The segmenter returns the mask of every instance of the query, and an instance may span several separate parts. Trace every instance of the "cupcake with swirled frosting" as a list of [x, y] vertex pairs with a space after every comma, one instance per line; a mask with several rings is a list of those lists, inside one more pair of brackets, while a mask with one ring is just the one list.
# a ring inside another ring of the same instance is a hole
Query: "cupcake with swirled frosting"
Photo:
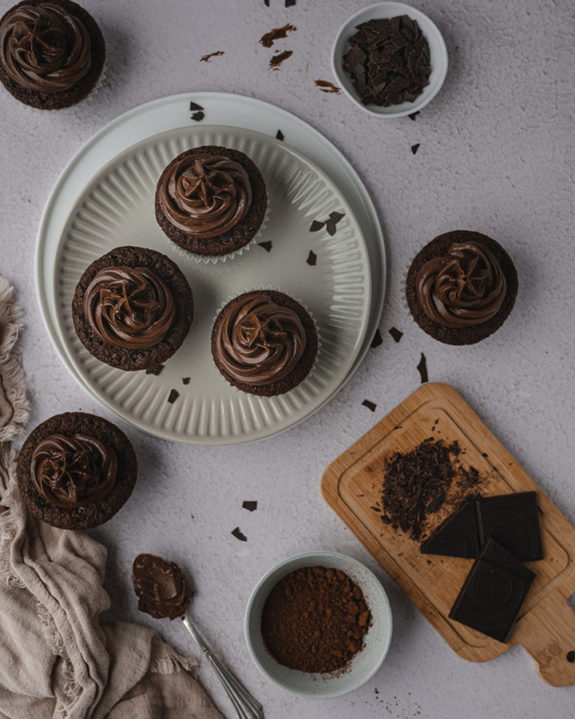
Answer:
[[149, 249], [128, 246], [117, 248], [96, 260], [84, 271], [76, 288], [72, 305], [72, 312], [76, 334], [89, 352], [100, 360], [114, 367], [129, 371], [156, 368], [175, 353], [187, 335], [193, 319], [193, 300], [191, 288], [177, 265], [165, 255]]
[[518, 286], [516, 269], [509, 255], [498, 242], [478, 232], [458, 230], [446, 233], [432, 240], [417, 254], [410, 266], [406, 280], [406, 295], [409, 308], [414, 319], [425, 332], [441, 342], [454, 345], [466, 345], [478, 342], [495, 332], [503, 323], [513, 308]]
[[111, 518], [125, 503], [133, 490], [137, 475], [137, 461], [131, 442], [116, 426], [104, 419], [90, 414], [77, 412], [57, 415], [40, 424], [27, 438], [18, 456], [17, 477], [21, 493], [32, 514], [51, 525], [69, 529], [83, 529], [99, 525]]
[[268, 201], [264, 179], [254, 162], [245, 154], [237, 150], [216, 146], [202, 146], [184, 152], [176, 157], [164, 170], [158, 182], [155, 197], [155, 211], [157, 222], [170, 240], [189, 253], [206, 258], [224, 257], [245, 247], [257, 235], [265, 219]]
[[39, 109], [58, 109], [70, 106], [85, 98], [95, 88], [103, 68], [106, 54], [104, 38], [96, 22], [88, 12], [70, 0], [25, 0], [6, 12], [0, 21], [0, 81], [14, 97], [24, 103]]
[[211, 343], [213, 359], [219, 371], [228, 382], [242, 391], [262, 396], [272, 396], [286, 393], [303, 381], [313, 367], [318, 349], [318, 340], [314, 320], [300, 303], [281, 292], [270, 290], [257, 290], [244, 293], [228, 302], [219, 313], [213, 326]]

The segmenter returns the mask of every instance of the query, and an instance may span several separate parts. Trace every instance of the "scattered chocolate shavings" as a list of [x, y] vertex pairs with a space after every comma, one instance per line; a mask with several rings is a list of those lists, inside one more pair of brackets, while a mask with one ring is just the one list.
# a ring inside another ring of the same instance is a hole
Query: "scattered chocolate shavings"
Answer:
[[364, 406], [370, 410], [370, 411], [374, 412], [377, 406], [377, 404], [366, 399], [362, 402], [362, 406]]
[[239, 528], [240, 527], [236, 527], [231, 533], [234, 537], [240, 541], [245, 542], [247, 541], [247, 537], [243, 534]]
[[315, 220], [311, 224], [310, 228], [310, 232], [314, 232], [318, 231], [325, 226], [325, 222], [322, 222]]
[[422, 384], [428, 382], [428, 372], [426, 358], [424, 354], [425, 353], [421, 353], [421, 357], [419, 362], [417, 368], [420, 374]]
[[272, 241], [265, 241], [263, 242], [257, 243], [258, 245], [268, 252], [270, 252], [272, 248]]
[[205, 55], [200, 58], [200, 61], [208, 63], [211, 59], [211, 58], [224, 55], [226, 53], [223, 51], [216, 51]]
[[296, 5], [296, 0], [285, 0], [285, 7], [288, 8]]
[[284, 139], [284, 135], [280, 129], [278, 129], [275, 138], [281, 141], [285, 140]]
[[182, 383], [185, 385], [189, 385], [191, 377], [185, 377], [183, 378], [182, 379]]
[[276, 40], [286, 38], [289, 31], [290, 32], [297, 31], [297, 27], [287, 22], [284, 26], [273, 29], [266, 33], [260, 38], [259, 43], [267, 48], [271, 48]]
[[258, 503], [257, 501], [243, 501], [242, 505], [242, 509], [243, 508], [251, 512], [256, 511]]
[[192, 101], [191, 100], [189, 107], [190, 112], [199, 111], [203, 110], [204, 108], [200, 105]]
[[171, 389], [170, 393], [167, 400], [168, 403], [172, 404], [178, 399], [180, 395], [178, 391], [175, 389]]
[[413, 121], [415, 121], [417, 116], [420, 114], [420, 111], [416, 111], [408, 115], [409, 118]]
[[411, 150], [414, 155], [416, 154], [420, 146], [420, 143], [418, 143], [411, 146]]
[[281, 64], [286, 60], [293, 55], [293, 51], [289, 50], [283, 51], [277, 51], [272, 57], [269, 62], [269, 68], [273, 70], [279, 70]]
[[308, 256], [308, 257], [306, 261], [308, 265], [313, 266], [315, 266], [317, 262], [317, 256], [311, 249]]
[[389, 329], [389, 333], [397, 344], [401, 339], [403, 335], [403, 332], [394, 327], [393, 327]]
[[336, 86], [332, 83], [328, 81], [320, 80], [316, 80], [315, 85], [320, 88], [321, 91], [325, 93], [329, 93], [340, 94], [340, 88]]
[[156, 376], [160, 375], [163, 370], [166, 367], [162, 364], [155, 367], [152, 367], [145, 370], [145, 374], [148, 375], [156, 375]]
[[193, 113], [191, 117], [191, 119], [198, 122], [203, 120], [205, 116], [205, 115], [203, 111], [198, 111], [194, 113]]
[[376, 348], [380, 346], [383, 342], [383, 339], [381, 333], [379, 329], [377, 329], [372, 340], [370, 347], [372, 348]]

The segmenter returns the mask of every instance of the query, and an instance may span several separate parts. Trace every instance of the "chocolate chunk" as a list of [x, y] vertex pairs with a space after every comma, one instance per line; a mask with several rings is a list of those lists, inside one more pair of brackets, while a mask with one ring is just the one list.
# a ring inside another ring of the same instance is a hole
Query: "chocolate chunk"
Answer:
[[539, 522], [536, 492], [525, 492], [484, 498], [479, 501], [480, 532], [482, 545], [491, 537], [513, 554], [518, 560], [525, 561], [539, 560], [543, 558], [543, 550]]
[[336, 224], [345, 216], [345, 213], [341, 213], [334, 211], [335, 212], [331, 212], [329, 216], [332, 221]]
[[258, 503], [257, 501], [244, 501], [242, 504], [242, 508], [243, 508], [251, 512], [256, 511]]
[[172, 404], [178, 399], [180, 395], [178, 391], [175, 389], [171, 389], [167, 401], [168, 403]]
[[494, 540], [490, 539], [474, 564], [450, 612], [449, 617], [506, 644], [509, 639], [522, 605], [535, 576], [532, 572], [522, 565], [517, 559]]
[[296, 5], [296, 0], [285, 0], [285, 7], [288, 8]]
[[322, 222], [315, 220], [311, 224], [309, 232], [314, 232], [318, 231], [324, 227], [325, 223], [326, 222]]
[[364, 406], [373, 412], [374, 412], [377, 406], [377, 404], [365, 399], [362, 403], [363, 407]]
[[328, 81], [322, 80], [316, 80], [315, 85], [320, 88], [321, 91], [325, 93], [329, 93], [340, 94], [340, 88], [336, 86], [332, 83]]
[[226, 53], [223, 51], [216, 51], [211, 53], [210, 53], [201, 57], [199, 61], [208, 63], [212, 57], [215, 57], [224, 55]]
[[185, 385], [189, 385], [191, 378], [189, 377], [184, 377], [186, 378], [182, 378], [182, 383]]
[[426, 358], [424, 354], [425, 353], [421, 353], [421, 357], [419, 362], [417, 368], [420, 374], [421, 379], [421, 383], [426, 383], [428, 380], [428, 372]]
[[264, 0], [264, 4], [268, 7], [269, 7], [269, 4], [270, 0]]
[[198, 112], [194, 112], [191, 116], [191, 119], [198, 122], [203, 120], [205, 116], [204, 112], [202, 111], [196, 111]]
[[257, 243], [258, 245], [268, 252], [270, 252], [272, 248], [272, 241], [263, 241], [265, 242], [261, 242]]
[[286, 60], [293, 55], [293, 51], [289, 50], [282, 51], [277, 51], [272, 57], [269, 62], [269, 68], [273, 70], [279, 70], [281, 64]]
[[413, 121], [415, 121], [417, 116], [420, 114], [420, 111], [416, 111], [416, 112], [409, 114], [408, 117]]
[[389, 329], [389, 333], [392, 337], [397, 344], [401, 339], [403, 335], [403, 332], [394, 327], [393, 327]]
[[573, 649], [566, 654], [566, 660], [570, 663], [575, 663], [575, 652]]
[[274, 28], [266, 33], [260, 38], [259, 43], [267, 48], [271, 48], [276, 40], [286, 38], [288, 33], [298, 30], [294, 25], [288, 23], [281, 27]]
[[285, 138], [283, 132], [279, 129], [278, 129], [275, 138], [281, 141], [283, 141]]
[[414, 155], [416, 154], [420, 146], [420, 143], [418, 143], [411, 146], [411, 150]]
[[247, 537], [243, 534], [239, 528], [240, 527], [236, 527], [231, 533], [234, 537], [240, 541], [246, 542], [247, 541]]
[[308, 257], [306, 261], [308, 265], [313, 266], [315, 266], [317, 262], [317, 256], [311, 249], [308, 256]]
[[203, 110], [204, 108], [200, 105], [192, 101], [191, 100], [189, 107], [190, 112], [199, 111]]
[[331, 236], [335, 235], [336, 231], [336, 223], [332, 220], [330, 219], [325, 222], [325, 226], [326, 230], [330, 236]]
[[372, 348], [376, 348], [380, 346], [383, 342], [383, 339], [381, 333], [379, 329], [377, 329], [372, 340], [370, 347]]
[[156, 376], [160, 375], [163, 370], [166, 367], [163, 365], [159, 365], [156, 367], [149, 368], [145, 370], [145, 374], [150, 375], [156, 375]]
[[427, 554], [435, 554], [467, 558], [476, 558], [479, 554], [481, 545], [480, 541], [476, 502], [472, 500], [467, 502], [458, 510], [447, 518], [421, 545], [420, 552]]

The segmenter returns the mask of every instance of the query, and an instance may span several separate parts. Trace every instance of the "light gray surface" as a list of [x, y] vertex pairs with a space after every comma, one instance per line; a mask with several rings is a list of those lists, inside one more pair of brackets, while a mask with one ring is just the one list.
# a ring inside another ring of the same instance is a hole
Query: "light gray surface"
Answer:
[[[357, 375], [327, 408], [290, 432], [260, 444], [231, 448], [190, 448], [153, 440], [129, 428], [141, 462], [140, 481], [128, 505], [108, 524], [92, 533], [110, 548], [109, 583], [116, 616], [140, 621], [129, 583], [129, 564], [138, 551], [152, 551], [180, 561], [192, 573], [197, 590], [194, 611], [208, 638], [266, 707], [266, 717], [393, 718], [566, 717], [572, 714], [575, 688], [553, 689], [540, 681], [530, 659], [520, 647], [487, 664], [472, 664], [459, 659], [378, 567], [320, 498], [319, 479], [328, 463], [419, 385], [416, 365], [421, 351], [427, 355], [430, 379], [453, 384], [564, 512], [575, 522], [573, 353], [575, 349], [574, 274], [574, 113], [575, 11], [572, 3], [547, 0], [433, 0], [417, 3], [443, 30], [450, 56], [450, 69], [442, 93], [415, 119], [381, 120], [367, 116], [342, 96], [321, 94], [312, 81], [331, 78], [329, 67], [332, 38], [346, 18], [364, 3], [357, 0], [299, 0], [295, 8], [284, 10], [282, 0], [242, 0], [168, 0], [84, 0], [104, 29], [109, 49], [106, 81], [96, 97], [70, 110], [48, 113], [27, 109], [0, 91], [0, 124], [2, 248], [0, 272], [14, 281], [27, 314], [23, 348], [30, 385], [35, 393], [33, 424], [64, 410], [99, 411], [98, 405], [79, 389], [58, 360], [40, 320], [34, 289], [33, 268], [35, 237], [43, 204], [64, 163], [97, 129], [123, 111], [161, 95], [194, 90], [218, 90], [249, 94], [285, 107], [325, 132], [352, 160], [375, 197], [388, 240], [390, 264], [388, 297], [382, 321], [383, 345], [371, 351]], [[381, 576], [391, 598], [396, 633], [382, 671], [362, 689], [346, 698], [319, 704], [293, 698], [268, 684], [251, 664], [242, 637], [243, 611], [251, 588], [268, 567], [287, 555], [311, 549], [334, 549], [362, 559]], [[450, 348], [431, 340], [414, 325], [402, 304], [401, 281], [412, 255], [435, 234], [454, 228], [474, 228], [498, 238], [514, 256], [521, 286], [514, 311], [498, 334], [472, 348]], [[266, 69], [271, 52], [256, 44], [263, 32], [291, 20], [299, 29], [276, 47], [295, 50], [278, 73]], [[182, 650], [191, 649], [182, 627], [163, 622], [161, 631]], [[229, 718], [233, 712], [205, 666], [199, 674]], [[250, 514], [240, 507], [244, 499], [258, 499], [258, 511]], [[392, 325], [406, 332], [399, 345], [386, 332]], [[249, 542], [240, 544], [229, 532], [239, 525]], [[222, 49], [227, 54], [199, 64], [203, 54]], [[360, 405], [364, 397], [377, 403], [375, 414]], [[409, 148], [422, 143], [415, 157]]]

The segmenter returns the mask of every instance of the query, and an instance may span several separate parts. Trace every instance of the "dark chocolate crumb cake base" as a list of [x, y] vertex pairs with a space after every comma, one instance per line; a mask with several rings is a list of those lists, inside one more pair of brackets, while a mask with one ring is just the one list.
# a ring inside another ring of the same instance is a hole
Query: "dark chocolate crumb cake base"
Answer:
[[[259, 230], [265, 217], [268, 199], [265, 183], [260, 171], [252, 160], [244, 153], [234, 149], [218, 146], [202, 146], [182, 153], [172, 160], [164, 170], [158, 182], [155, 199], [155, 214], [157, 222], [167, 237], [180, 247], [188, 252], [205, 256], [220, 256], [235, 252], [248, 244], [254, 237]], [[252, 203], [245, 217], [234, 227], [226, 233], [211, 238], [198, 238], [187, 234], [173, 226], [162, 210], [159, 199], [163, 180], [184, 157], [191, 156], [198, 153], [216, 156], [222, 155], [240, 164], [246, 170], [252, 189]]]
[[[106, 55], [105, 41], [99, 26], [91, 15], [79, 5], [71, 0], [50, 0], [51, 4], [59, 6], [72, 15], [77, 17], [85, 26], [91, 40], [91, 66], [87, 74], [69, 89], [57, 92], [42, 92], [24, 87], [9, 75], [0, 61], [0, 80], [6, 89], [18, 100], [23, 103], [38, 109], [53, 110], [60, 109], [74, 105], [87, 97], [97, 84], [104, 66]], [[48, 0], [24, 0], [8, 10], [0, 21], [0, 26], [5, 17], [15, 9], [24, 5], [39, 6]]]
[[[498, 242], [481, 233], [464, 230], [454, 230], [437, 237], [422, 248], [410, 265], [406, 280], [406, 298], [412, 316], [421, 329], [438, 341], [452, 345], [465, 345], [477, 343], [495, 332], [504, 322], [514, 306], [518, 288], [518, 281], [516, 269], [509, 255]], [[429, 261], [437, 257], [446, 255], [453, 243], [475, 242], [490, 251], [499, 264], [507, 284], [505, 297], [497, 313], [485, 323], [461, 328], [445, 327], [431, 320], [422, 309], [417, 293], [416, 280], [419, 270]]]
[[[137, 460], [133, 447], [124, 433], [107, 420], [87, 413], [73, 412], [54, 416], [36, 427], [27, 438], [19, 454], [17, 464], [17, 478], [21, 494], [28, 508], [34, 516], [53, 526], [68, 529], [84, 529], [97, 526], [109, 520], [126, 502], [133, 490], [137, 476]], [[64, 508], [55, 506], [47, 501], [35, 488], [31, 475], [31, 466], [34, 450], [41, 441], [54, 434], [70, 437], [77, 433], [95, 438], [115, 450], [118, 464], [116, 481], [110, 493], [99, 501], [79, 507]]]
[[[184, 275], [175, 263], [166, 256], [153, 250], [137, 247], [127, 246], [116, 248], [93, 262], [84, 272], [76, 288], [72, 305], [72, 311], [75, 330], [82, 343], [91, 354], [103, 362], [117, 368], [129, 371], [156, 368], [173, 355], [183, 342], [187, 335], [193, 319], [193, 298], [192, 291]], [[171, 292], [175, 304], [176, 316], [173, 324], [163, 339], [158, 343], [146, 349], [130, 349], [113, 346], [104, 342], [91, 326], [84, 314], [84, 295], [94, 277], [103, 269], [118, 266], [141, 267], [150, 269], [165, 282]]]
[[[314, 365], [318, 350], [318, 336], [314, 321], [305, 308], [298, 302], [284, 293], [273, 290], [257, 290], [244, 293], [228, 302], [218, 315], [214, 323], [211, 342], [213, 359], [219, 371], [230, 384], [242, 391], [260, 396], [268, 397], [286, 393], [302, 382], [310, 372]], [[296, 313], [304, 328], [306, 343], [305, 349], [297, 365], [287, 376], [278, 381], [259, 384], [250, 384], [242, 381], [226, 370], [219, 358], [219, 338], [221, 327], [227, 314], [244, 304], [246, 300], [259, 295], [266, 295], [275, 303], [282, 307], [287, 307]]]

